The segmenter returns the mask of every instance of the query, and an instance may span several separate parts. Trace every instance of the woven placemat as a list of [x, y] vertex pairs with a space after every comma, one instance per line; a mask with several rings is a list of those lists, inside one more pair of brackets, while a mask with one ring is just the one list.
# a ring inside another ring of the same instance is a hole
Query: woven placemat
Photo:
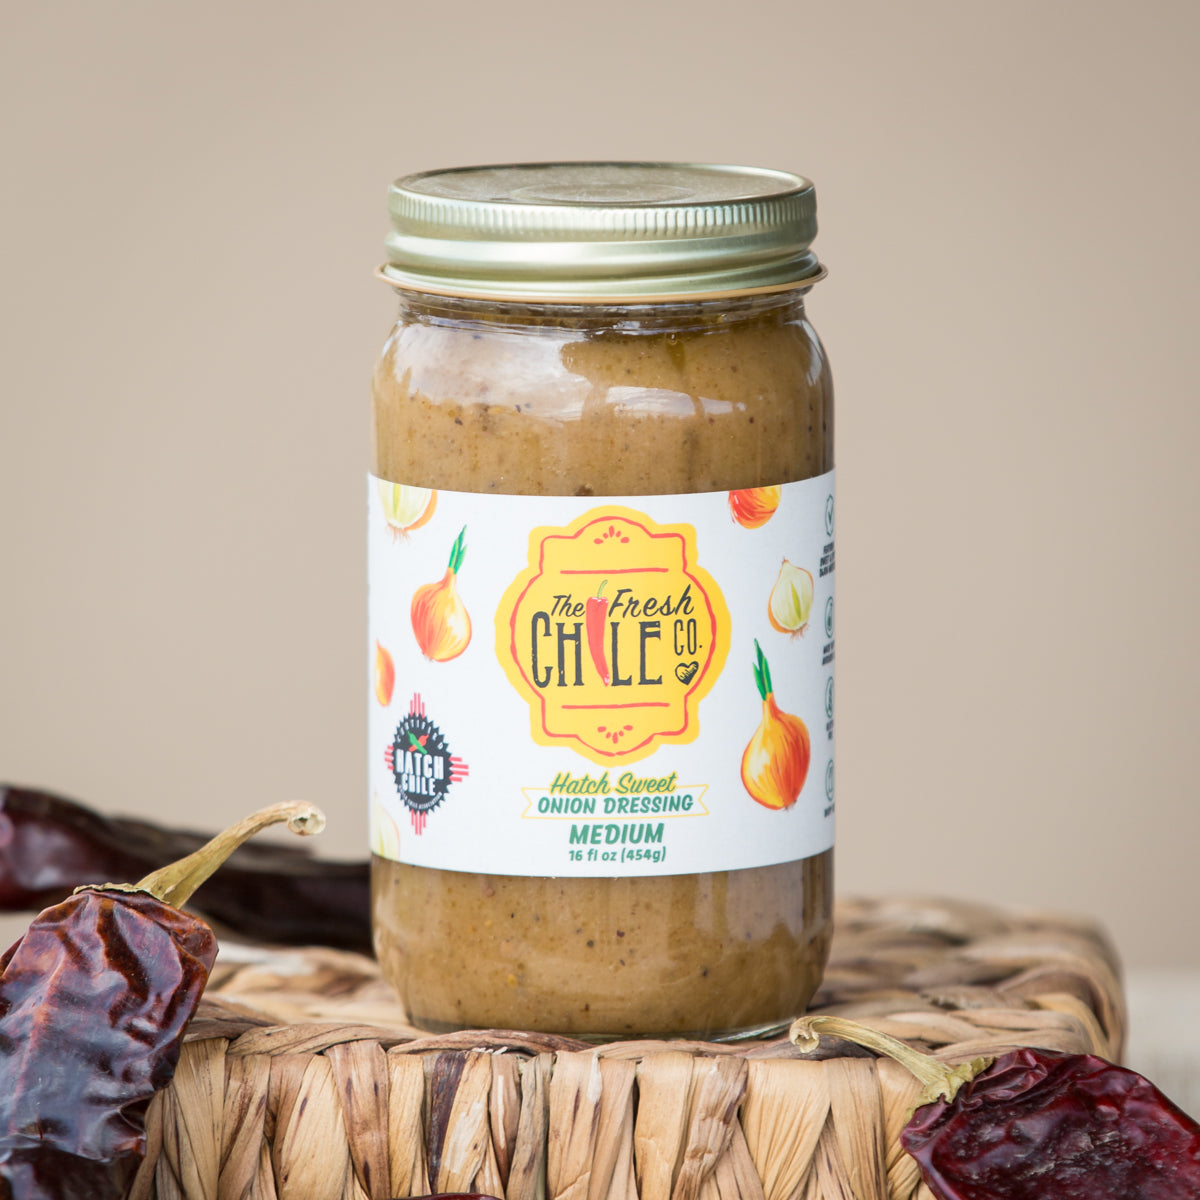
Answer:
[[[154, 1100], [147, 1115], [148, 1153], [130, 1196], [140, 1200], [379, 1200], [438, 1192], [478, 1191], [515, 1200], [903, 1200], [930, 1196], [897, 1140], [920, 1087], [900, 1068], [842, 1043], [825, 1044], [817, 1057], [800, 1055], [783, 1037], [731, 1044], [646, 1040], [592, 1046], [560, 1036], [494, 1029], [429, 1037], [411, 1027], [370, 958], [323, 948], [280, 951], [226, 944], [188, 1037], [174, 1083]], [[953, 1061], [1025, 1045], [1120, 1057], [1126, 1029], [1118, 962], [1104, 934], [1086, 921], [937, 900], [876, 900], [839, 903], [831, 962], [812, 1009], [848, 1015]]]

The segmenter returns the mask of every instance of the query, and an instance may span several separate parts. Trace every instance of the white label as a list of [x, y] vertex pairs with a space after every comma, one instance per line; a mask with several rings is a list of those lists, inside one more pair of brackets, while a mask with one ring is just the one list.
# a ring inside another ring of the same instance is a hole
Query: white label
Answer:
[[434, 491], [368, 479], [371, 847], [375, 853], [407, 864], [481, 873], [551, 877], [691, 874], [764, 866], [809, 857], [833, 846], [834, 478], [832, 472], [814, 479], [745, 491], [638, 497], [532, 497]]

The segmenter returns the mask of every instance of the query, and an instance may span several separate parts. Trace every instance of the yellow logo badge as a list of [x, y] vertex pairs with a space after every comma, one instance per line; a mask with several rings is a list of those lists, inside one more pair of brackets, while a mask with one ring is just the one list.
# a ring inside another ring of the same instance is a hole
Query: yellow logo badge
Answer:
[[496, 617], [497, 655], [511, 683], [530, 705], [532, 736], [539, 745], [566, 745], [597, 763], [632, 762], [651, 754], [660, 744], [693, 742], [698, 732], [697, 706], [719, 675], [729, 649], [730, 621], [724, 598], [712, 577], [697, 564], [694, 527], [686, 524], [660, 526], [643, 514], [618, 505], [595, 508], [565, 527], [538, 527], [530, 534], [528, 566], [506, 590]]

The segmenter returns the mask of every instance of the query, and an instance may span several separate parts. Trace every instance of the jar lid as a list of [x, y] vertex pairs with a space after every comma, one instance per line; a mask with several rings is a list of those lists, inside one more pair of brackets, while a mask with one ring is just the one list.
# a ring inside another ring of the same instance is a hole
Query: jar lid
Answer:
[[801, 176], [770, 170], [706, 164], [570, 162], [472, 167], [419, 173], [397, 180], [389, 190], [390, 233], [382, 276], [396, 286], [451, 295], [576, 302], [692, 297], [794, 287], [814, 282], [824, 273], [810, 247], [817, 230], [814, 186]]

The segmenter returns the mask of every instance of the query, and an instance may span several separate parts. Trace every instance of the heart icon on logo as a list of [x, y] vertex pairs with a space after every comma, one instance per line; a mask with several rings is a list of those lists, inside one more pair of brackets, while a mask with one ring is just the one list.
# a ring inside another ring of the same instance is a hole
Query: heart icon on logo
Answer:
[[694, 678], [698, 671], [699, 667], [699, 663], [695, 661], [690, 662], [682, 662], [678, 664], [675, 669], [675, 675], [680, 682], [686, 685]]

